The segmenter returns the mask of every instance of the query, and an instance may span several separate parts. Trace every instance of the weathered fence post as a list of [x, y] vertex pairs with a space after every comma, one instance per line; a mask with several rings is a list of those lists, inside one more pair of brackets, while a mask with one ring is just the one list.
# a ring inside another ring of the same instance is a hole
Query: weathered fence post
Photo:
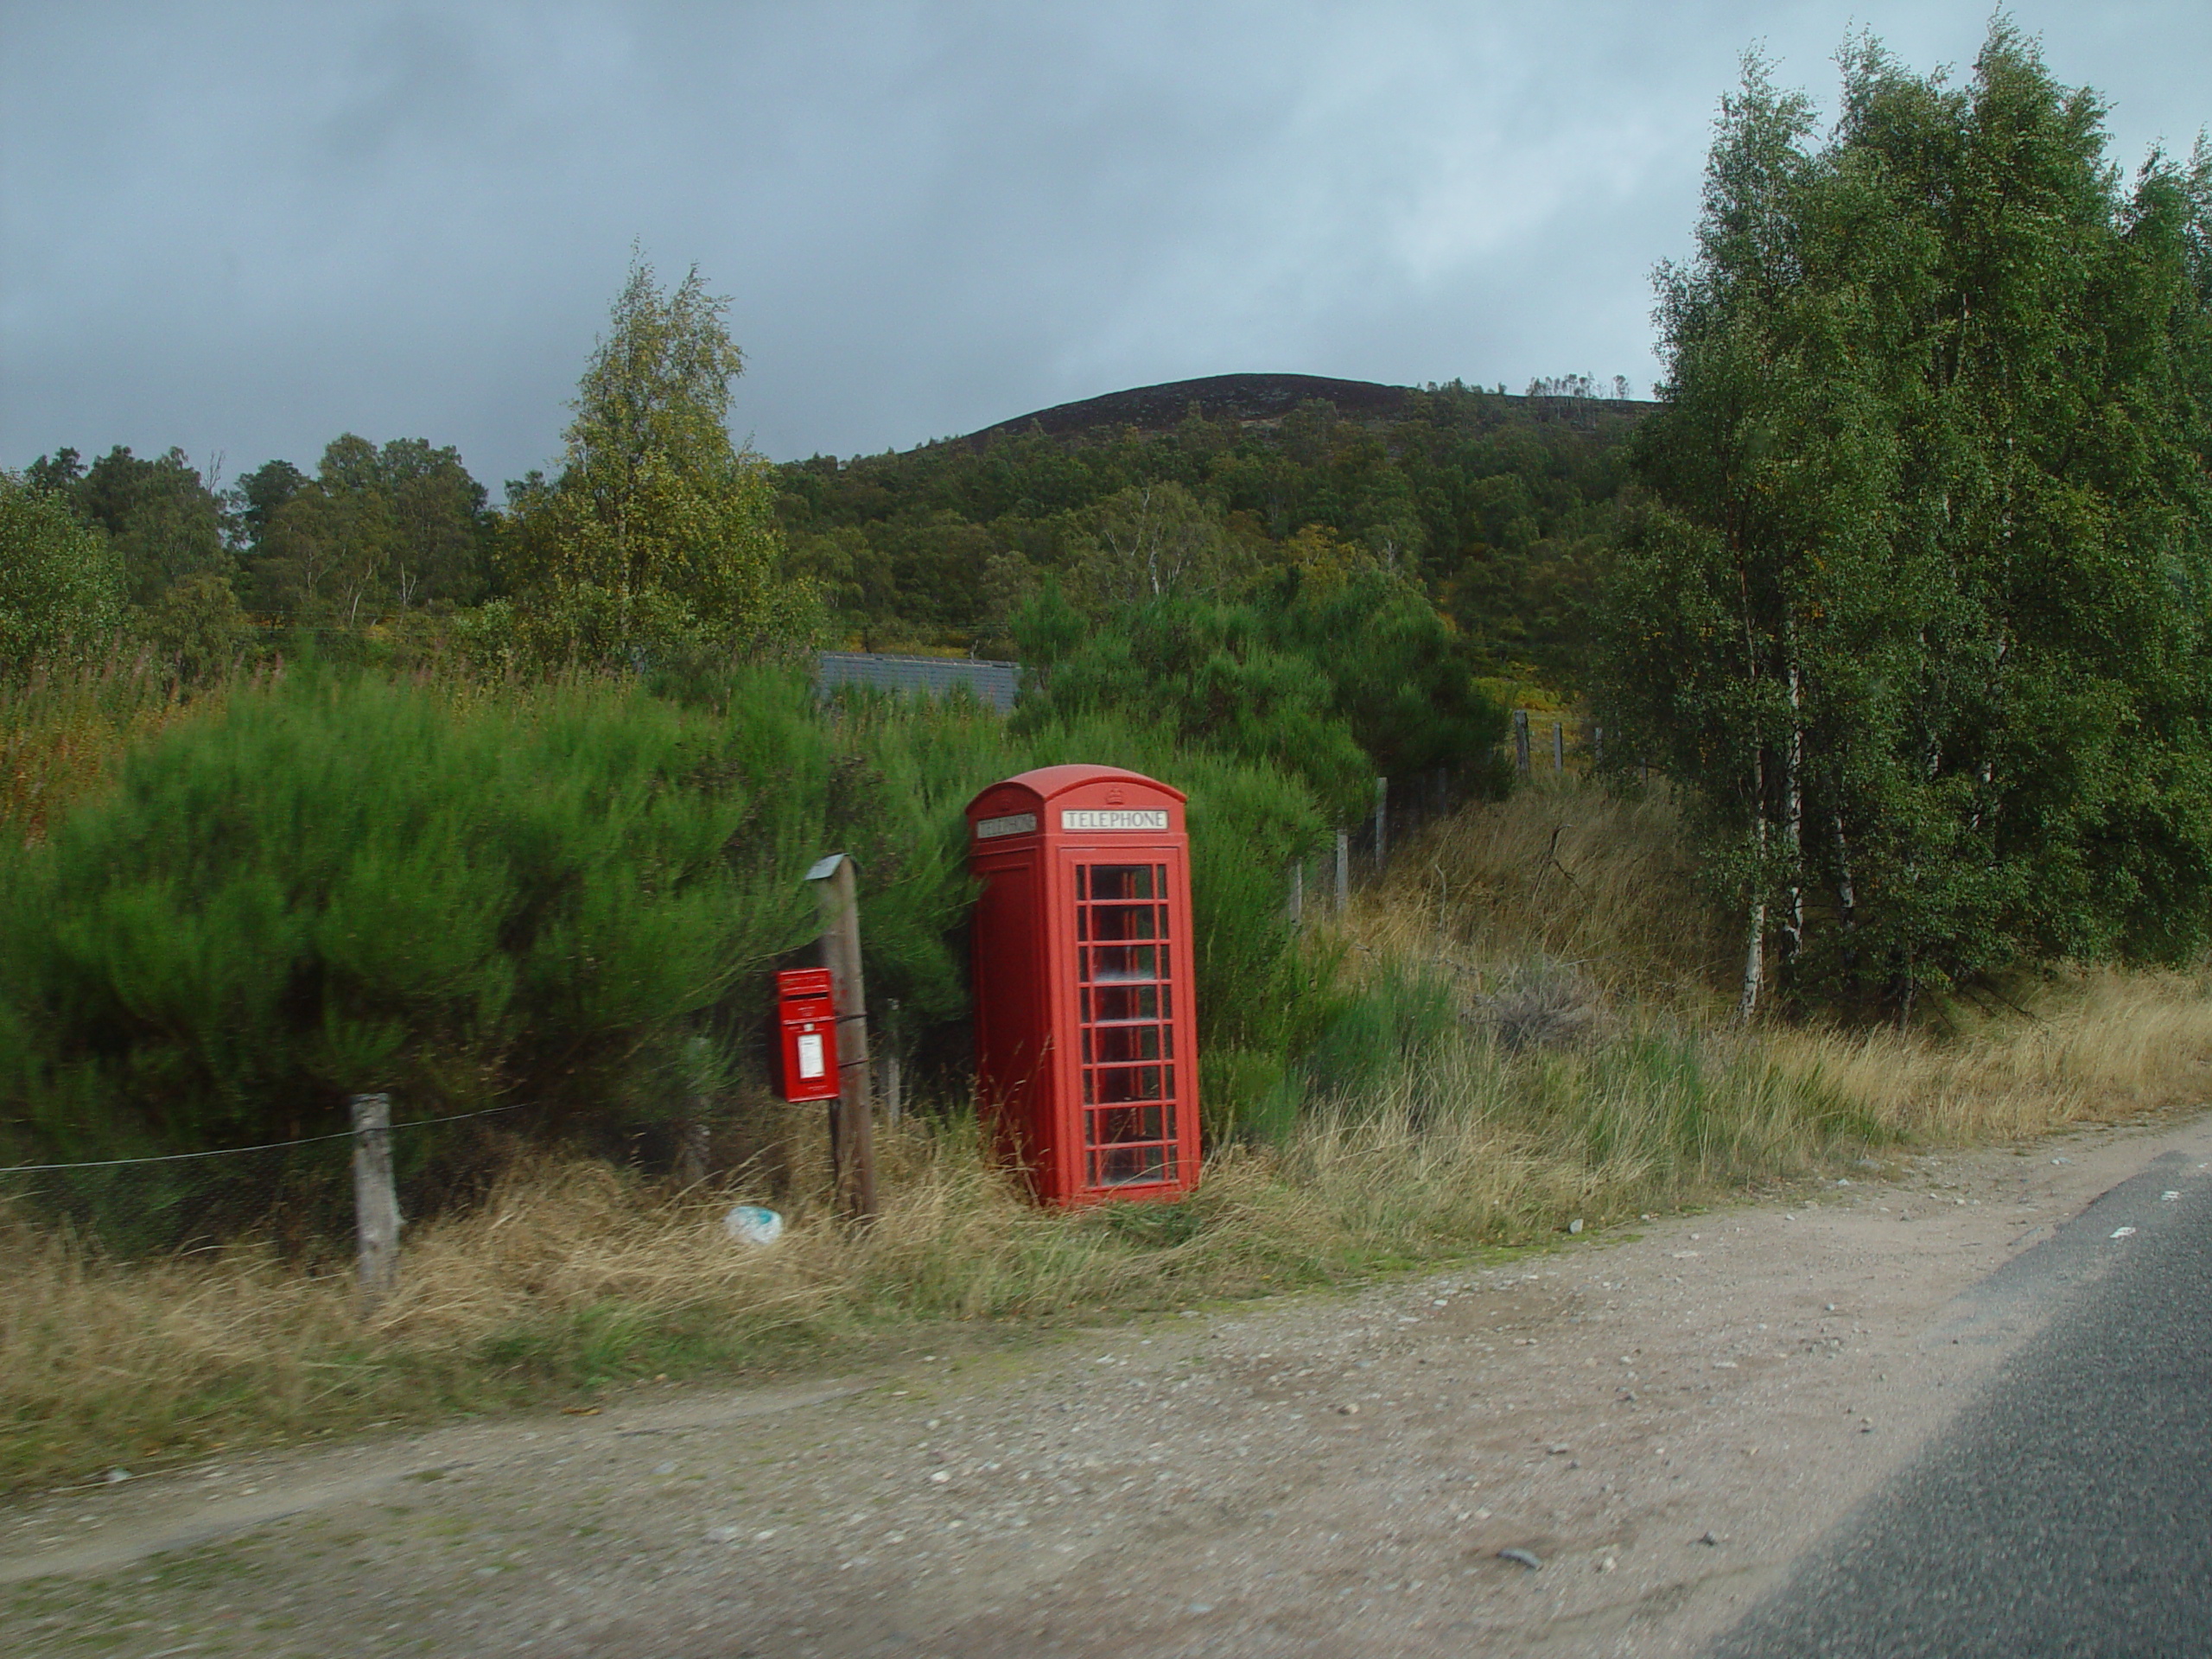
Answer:
[[883, 1061], [885, 1112], [886, 1121], [893, 1126], [899, 1122], [903, 1110], [903, 1084], [901, 1058], [898, 1043], [898, 1017], [900, 1005], [897, 998], [888, 1001], [887, 1027], [887, 1047]]
[[1591, 748], [1592, 769], [1601, 771], [1603, 766], [1603, 725], [1593, 723], [1592, 727]]
[[397, 1286], [400, 1218], [393, 1179], [391, 1140], [391, 1106], [388, 1094], [376, 1093], [352, 1096], [353, 1155], [357, 1232], [357, 1287], [362, 1314], [370, 1314]]
[[868, 1220], [876, 1214], [877, 1200], [866, 1007], [860, 943], [855, 864], [847, 854], [833, 854], [816, 862], [806, 879], [818, 883], [823, 928], [821, 940], [823, 964], [830, 973], [837, 1027], [840, 1095], [830, 1109], [833, 1170], [841, 1190], [845, 1181], [849, 1152], [853, 1184], [849, 1204], [855, 1216]]
[[1303, 895], [1304, 856], [1293, 860], [1290, 871], [1289, 892], [1287, 905], [1287, 914], [1289, 924], [1294, 930], [1303, 923]]
[[1563, 774], [1565, 749], [1563, 721], [1555, 721], [1554, 724], [1553, 739], [1553, 754], [1555, 775]]
[[693, 1115], [675, 1125], [676, 1142], [673, 1173], [678, 1185], [688, 1188], [697, 1185], [708, 1179], [712, 1135], [705, 1116], [708, 1103], [703, 1096], [693, 1096], [689, 1108]]
[[1348, 908], [1349, 893], [1349, 831], [1340, 827], [1336, 833], [1334, 853], [1335, 899], [1335, 912], [1340, 918]]
[[1528, 710], [1517, 709], [1512, 711], [1512, 727], [1517, 777], [1526, 779], [1531, 775], [1530, 734]]

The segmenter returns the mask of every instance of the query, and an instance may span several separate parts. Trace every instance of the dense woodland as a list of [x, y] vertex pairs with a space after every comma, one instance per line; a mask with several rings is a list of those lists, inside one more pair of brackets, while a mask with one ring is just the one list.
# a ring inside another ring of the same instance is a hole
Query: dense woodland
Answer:
[[[1576, 375], [1539, 383], [1520, 396], [1452, 384], [1417, 389], [1359, 386], [1366, 408], [1348, 415], [1288, 377], [1236, 377], [1258, 390], [1209, 413], [1195, 395], [1172, 424], [1015, 420], [982, 435], [876, 456], [817, 457], [765, 470], [789, 573], [814, 588], [824, 645], [1016, 656], [1014, 618], [1052, 577], [1088, 613], [1142, 597], [1244, 594], [1292, 574], [1325, 580], [1379, 569], [1420, 589], [1484, 669], [1569, 684], [1580, 676], [1591, 581], [1618, 524], [1624, 438], [1644, 410]], [[231, 481], [203, 475], [180, 449], [148, 460], [120, 447], [88, 462], [72, 447], [38, 458], [24, 476], [110, 543], [141, 632], [160, 651], [198, 662], [229, 644], [296, 630], [415, 632], [523, 585], [504, 552], [550, 490], [542, 474], [510, 482], [498, 507], [454, 448], [409, 438], [378, 444], [348, 433], [330, 442], [311, 472], [275, 459]]]
[[1288, 572], [1323, 577], [1376, 567], [1415, 585], [1494, 672], [1521, 663], [1564, 679], [1578, 671], [1584, 606], [1596, 567], [1616, 530], [1623, 479], [1621, 442], [1644, 406], [1600, 396], [1584, 377], [1530, 389], [1569, 394], [1519, 397], [1452, 384], [1402, 391], [1383, 410], [1347, 413], [1317, 396], [1280, 409], [1294, 378], [1280, 377], [1237, 410], [1209, 412], [1194, 397], [1178, 421], [1148, 429], [1113, 423], [1048, 432], [1044, 417], [900, 454], [841, 461], [823, 456], [779, 469], [778, 509], [796, 566], [823, 584], [836, 628], [868, 649], [973, 647], [983, 654], [1014, 655], [1011, 619], [1043, 579], [1054, 576], [1090, 608], [1166, 593], [1244, 590]]

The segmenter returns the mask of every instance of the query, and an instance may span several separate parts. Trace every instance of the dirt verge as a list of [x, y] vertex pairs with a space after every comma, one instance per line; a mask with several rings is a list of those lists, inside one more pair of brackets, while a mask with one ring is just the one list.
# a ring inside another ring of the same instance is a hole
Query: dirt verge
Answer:
[[2028, 1255], [2097, 1196], [2163, 1158], [2172, 1185], [2212, 1179], [2212, 1118], [2178, 1126], [2088, 1132], [2022, 1148], [1903, 1160], [1812, 1192], [1571, 1241], [1564, 1250], [1406, 1278], [1348, 1294], [1289, 1297], [1015, 1347], [953, 1339], [867, 1376], [769, 1389], [639, 1389], [591, 1415], [532, 1414], [54, 1492], [0, 1510], [0, 1583], [13, 1654], [374, 1654], [638, 1656], [1669, 1654], [1694, 1651], [1930, 1432], [2043, 1319], [2063, 1280], [2097, 1268], [2094, 1249]]

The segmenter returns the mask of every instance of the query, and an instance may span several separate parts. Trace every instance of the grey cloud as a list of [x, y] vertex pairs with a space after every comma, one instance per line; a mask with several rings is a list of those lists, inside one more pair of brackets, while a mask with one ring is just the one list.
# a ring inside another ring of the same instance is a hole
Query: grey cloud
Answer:
[[[1762, 37], [1788, 79], [1828, 95], [1834, 52], [1856, 16], [1915, 65], [1969, 60], [1986, 23], [1986, 4], [1392, 3], [695, 5], [502, 0], [436, 6], [210, 3], [0, 9], [0, 465], [66, 443], [227, 451], [234, 470], [277, 454], [307, 462], [340, 429], [451, 442], [492, 481], [545, 460], [634, 238], [669, 275], [696, 262], [732, 308], [749, 361], [735, 418], [774, 455], [899, 447], [1127, 385], [1238, 369], [1508, 383], [1573, 368], [1650, 380], [1649, 267], [1686, 246], [1711, 116], [1746, 43]], [[2107, 91], [2124, 157], [2162, 133], [2183, 149], [2202, 119], [2212, 14], [2148, 0], [2082, 12], [2050, 2], [2020, 7], [2061, 75]]]

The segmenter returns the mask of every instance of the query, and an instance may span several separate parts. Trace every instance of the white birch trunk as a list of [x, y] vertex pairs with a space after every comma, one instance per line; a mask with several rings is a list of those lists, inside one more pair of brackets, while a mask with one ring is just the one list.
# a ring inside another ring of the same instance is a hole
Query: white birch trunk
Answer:
[[1804, 923], [1802, 879], [1802, 779], [1803, 732], [1802, 721], [1802, 676], [1794, 658], [1788, 667], [1788, 692], [1791, 724], [1785, 755], [1783, 830], [1789, 862], [1789, 914], [1784, 924], [1784, 962], [1794, 959], [1802, 947]]
[[1764, 752], [1754, 762], [1755, 843], [1758, 855], [1754, 874], [1754, 895], [1748, 910], [1745, 952], [1741, 990], [1737, 1012], [1738, 1024], [1747, 1026], [1755, 1015], [1764, 975], [1764, 942], [1767, 917], [1764, 861], [1768, 849], [1769, 824], [1764, 811]]

